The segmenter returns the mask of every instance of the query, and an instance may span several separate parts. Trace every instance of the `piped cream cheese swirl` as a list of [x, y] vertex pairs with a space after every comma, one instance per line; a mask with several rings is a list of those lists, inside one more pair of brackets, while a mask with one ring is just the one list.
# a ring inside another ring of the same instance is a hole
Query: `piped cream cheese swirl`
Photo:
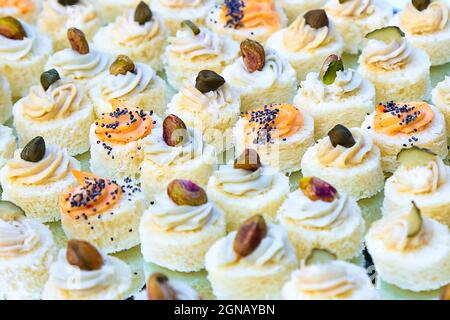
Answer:
[[215, 187], [222, 192], [236, 196], [251, 196], [261, 194], [269, 190], [272, 186], [274, 178], [274, 173], [264, 167], [260, 167], [256, 171], [252, 171], [241, 169], [235, 169], [232, 164], [230, 165], [223, 165], [214, 173], [215, 181]]
[[84, 97], [84, 92], [78, 85], [71, 80], [67, 79], [61, 79], [52, 84], [46, 91], [41, 85], [31, 87], [29, 95], [23, 99], [22, 106], [24, 115], [34, 120], [43, 121], [66, 118], [83, 107]]
[[415, 8], [411, 2], [407, 4], [404, 10], [399, 16], [401, 27], [403, 28], [409, 33], [416, 35], [433, 33], [441, 31], [447, 26], [449, 18], [449, 8], [445, 1], [441, 0], [437, 0], [430, 3], [427, 9], [420, 11]]
[[334, 0], [327, 5], [326, 10], [333, 14], [337, 16], [356, 17], [371, 15], [375, 12], [376, 8], [374, 3], [373, 5], [373, 0], [352, 0], [341, 3], [337, 0]]
[[427, 244], [431, 239], [434, 231], [433, 226], [427, 219], [423, 219], [422, 227], [418, 234], [408, 238], [408, 228], [406, 216], [395, 216], [388, 218], [384, 224], [379, 224], [374, 231], [374, 236], [385, 244], [387, 249], [395, 251], [402, 251], [415, 250]]
[[447, 182], [447, 172], [449, 171], [446, 167], [444, 163], [440, 158], [436, 157], [436, 161], [432, 161], [425, 166], [421, 166], [409, 168], [401, 166], [394, 172], [393, 181], [395, 187], [397, 191], [415, 194], [423, 194], [432, 193]]
[[373, 39], [369, 41], [367, 46], [363, 50], [361, 57], [362, 60], [365, 64], [388, 71], [399, 70], [409, 62], [412, 51], [411, 47], [407, 40], [404, 37], [401, 41], [394, 40], [389, 44]]
[[337, 72], [337, 76], [333, 84], [327, 85], [320, 80], [318, 73], [312, 72], [307, 75], [305, 80], [301, 82], [301, 86], [300, 90], [304, 96], [311, 97], [320, 102], [323, 101], [338, 101], [345, 98], [347, 96], [358, 94], [363, 82], [361, 75], [354, 70], [350, 69]]
[[211, 202], [208, 202], [202, 205], [198, 206], [177, 205], [165, 194], [161, 194], [159, 195], [155, 195], [155, 204], [148, 209], [145, 213], [150, 215], [153, 222], [163, 229], [167, 231], [183, 232], [184, 231], [194, 231], [202, 229], [205, 226], [213, 223], [218, 219], [218, 214]]
[[128, 72], [124, 75], [120, 74], [114, 75], [106, 72], [93, 90], [93, 97], [102, 97], [104, 101], [108, 101], [126, 96], [140, 93], [146, 89], [153, 78], [154, 78], [155, 74], [154, 70], [148, 65], [139, 63], [135, 63], [135, 68], [134, 72]]
[[205, 93], [203, 93], [196, 89], [194, 83], [186, 82], [183, 88], [180, 93], [179, 98], [177, 101], [177, 107], [182, 110], [191, 110], [200, 111], [204, 110], [219, 111], [228, 106], [234, 101], [229, 85], [225, 84], [216, 90]]
[[99, 75], [107, 70], [110, 62], [110, 58], [107, 54], [91, 49], [89, 53], [83, 55], [69, 48], [55, 53], [50, 59], [51, 66], [57, 69], [61, 76], [67, 77], [72, 79], [81, 80], [89, 80]]
[[301, 190], [297, 190], [289, 195], [282, 207], [283, 216], [288, 219], [290, 219], [305, 227], [312, 228], [329, 228], [337, 226], [343, 221], [344, 221], [348, 214], [348, 206], [347, 208], [348, 196], [345, 194], [339, 194], [333, 202], [327, 202], [320, 200], [314, 201], [305, 196]]
[[13, 159], [7, 162], [7, 170], [6, 174], [9, 179], [17, 183], [27, 185], [34, 185], [50, 183], [63, 179], [69, 174], [71, 169], [75, 168], [75, 164], [74, 162], [65, 149], [60, 149], [52, 145], [46, 147], [46, 152], [42, 160], [35, 162], [31, 162], [21, 159], [20, 154], [21, 150], [16, 150]]
[[188, 8], [194, 8], [199, 6], [203, 4], [204, 0], [160, 0], [161, 4], [164, 6], [171, 8], [179, 9]]
[[161, 166], [174, 165], [187, 162], [203, 155], [205, 145], [201, 133], [194, 129], [188, 128], [188, 131], [190, 139], [187, 143], [182, 146], [171, 147], [166, 144], [162, 137], [162, 128], [154, 128], [153, 133], [144, 139], [144, 148], [145, 158], [148, 159]]
[[300, 293], [300, 296], [310, 296], [316, 299], [340, 299], [347, 298], [352, 295], [354, 291], [358, 289], [358, 285], [353, 276], [349, 274], [343, 262], [339, 261], [332, 261], [334, 262], [307, 266], [303, 266], [300, 270], [294, 271], [290, 280], [283, 290], [283, 296], [287, 299], [295, 299]]
[[0, 257], [5, 258], [11, 258], [20, 256], [20, 255], [28, 253], [35, 249], [40, 244], [40, 237], [39, 235], [27, 219], [23, 218], [13, 221], [5, 221], [0, 219]]
[[[82, 27], [82, 25], [91, 21], [98, 17], [94, 5], [90, 2], [86, 0], [79, 0], [77, 4], [64, 6], [59, 3], [58, 0], [49, 0], [48, 3], [49, 7], [54, 11], [45, 18], [55, 20], [57, 19], [64, 23], [64, 26], [69, 27]], [[52, 21], [47, 21], [50, 23]]]
[[279, 264], [286, 258], [291, 256], [289, 252], [292, 248], [289, 243], [286, 233], [282, 227], [274, 224], [268, 224], [268, 231], [266, 237], [262, 240], [257, 248], [249, 255], [245, 257], [240, 257], [234, 252], [233, 245], [237, 232], [238, 231], [233, 231], [219, 241], [217, 245], [219, 246], [218, 250], [223, 254], [217, 256], [218, 261], [215, 262], [219, 265], [229, 265], [238, 263], [242, 263], [252, 265], [263, 266], [269, 264]]
[[159, 20], [155, 16], [149, 21], [142, 25], [134, 20], [134, 10], [130, 10], [123, 15], [118, 17], [112, 26], [112, 38], [114, 42], [122, 46], [129, 47], [133, 47], [138, 46], [154, 38], [160, 33], [161, 27]]
[[331, 24], [318, 29], [315, 29], [308, 25], [303, 17], [299, 16], [283, 33], [283, 43], [286, 49], [292, 52], [298, 52], [304, 50], [313, 50], [325, 45], [331, 41], [333, 37], [334, 33]]
[[37, 36], [36, 31], [34, 28], [23, 22], [21, 22], [26, 35], [22, 40], [10, 39], [0, 34], [0, 59], [11, 61], [19, 61], [28, 57], [33, 54], [33, 50], [34, 46]]
[[104, 264], [99, 270], [82, 270], [76, 266], [71, 265], [67, 260], [65, 250], [61, 250], [56, 261], [50, 269], [50, 276], [54, 285], [58, 288], [64, 290], [71, 290], [76, 291], [98, 289], [102, 289], [114, 285], [115, 281], [115, 268], [110, 262], [107, 256], [103, 256]]
[[176, 36], [168, 38], [169, 45], [167, 49], [169, 53], [179, 56], [185, 59], [193, 60], [201, 58], [209, 58], [221, 55], [222, 47], [219, 35], [206, 28], [200, 26], [200, 33], [196, 35], [189, 29], [185, 28], [178, 30]]
[[286, 61], [282, 60], [278, 54], [273, 49], [266, 49], [266, 60], [264, 68], [260, 71], [258, 70], [252, 73], [249, 73], [241, 57], [225, 69], [224, 74], [225, 79], [234, 86], [242, 88], [246, 90], [250, 90], [255, 88], [259, 88], [263, 89], [271, 87], [274, 83], [282, 78], [288, 66]]
[[317, 155], [319, 162], [323, 165], [330, 167], [345, 168], [361, 164], [366, 158], [375, 148], [373, 141], [368, 134], [359, 128], [351, 128], [350, 130], [356, 143], [351, 148], [346, 148], [340, 145], [333, 146], [329, 137], [327, 137], [319, 141], [317, 148]]

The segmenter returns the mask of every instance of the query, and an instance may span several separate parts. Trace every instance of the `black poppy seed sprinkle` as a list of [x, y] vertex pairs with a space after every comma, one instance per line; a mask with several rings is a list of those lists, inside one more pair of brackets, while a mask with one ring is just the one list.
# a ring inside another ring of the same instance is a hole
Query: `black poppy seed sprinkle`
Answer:
[[[244, 14], [243, 9], [245, 6], [245, 4], [243, 0], [224, 0], [224, 4], [226, 7], [227, 11], [225, 15], [228, 18], [225, 24], [225, 27], [231, 28], [238, 29], [242, 27], [242, 22], [240, 21], [244, 18]], [[214, 21], [215, 24], [218, 21]]]

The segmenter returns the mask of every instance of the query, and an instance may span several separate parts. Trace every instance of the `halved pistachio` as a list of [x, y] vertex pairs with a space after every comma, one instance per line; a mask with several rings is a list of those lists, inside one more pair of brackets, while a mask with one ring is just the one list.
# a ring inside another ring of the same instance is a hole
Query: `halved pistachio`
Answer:
[[248, 72], [252, 73], [256, 71], [260, 71], [264, 68], [265, 64], [265, 57], [266, 57], [264, 48], [259, 42], [249, 39], [245, 39], [247, 40], [242, 41], [240, 45], [240, 50], [243, 60]]
[[173, 114], [171, 114], [165, 118], [163, 122], [163, 138], [166, 144], [173, 147], [183, 145], [189, 141], [189, 134], [186, 126], [184, 122], [180, 118]]
[[344, 66], [343, 61], [340, 57], [334, 54], [331, 55], [326, 58], [320, 72], [320, 78], [324, 84], [328, 85], [333, 84], [337, 76], [337, 72], [339, 71], [343, 71], [344, 70]]
[[397, 161], [403, 166], [409, 168], [428, 165], [429, 163], [437, 159], [437, 155], [431, 151], [414, 146], [414, 147], [407, 149], [402, 149], [397, 156]]
[[199, 27], [193, 22], [190, 20], [185, 20], [181, 22], [181, 27], [186, 27], [190, 29], [193, 33], [194, 35], [198, 35], [201, 31]]
[[350, 0], [339, 0], [339, 3], [342, 4], [346, 3], [347, 2], [352, 1]]
[[117, 75], [122, 74], [120, 75], [125, 75], [129, 72], [134, 72], [135, 70], [135, 65], [133, 61], [127, 56], [125, 55], [118, 55], [114, 62], [110, 65], [109, 71], [111, 75]]
[[336, 198], [337, 194], [337, 190], [331, 185], [325, 181], [319, 178], [315, 177], [305, 177], [300, 180], [300, 188], [303, 192], [306, 197], [313, 201], [321, 200], [325, 202], [333, 202]]
[[15, 40], [21, 40], [25, 38], [26, 37], [26, 33], [20, 21], [15, 18], [11, 16], [0, 17], [0, 34], [7, 38]]
[[147, 282], [147, 295], [149, 300], [177, 300], [176, 291], [170, 286], [168, 277], [161, 273], [153, 273], [149, 278]]
[[47, 90], [50, 86], [51, 85], [57, 81], [60, 80], [60, 76], [56, 69], [51, 69], [42, 73], [40, 77], [40, 82], [44, 90]]
[[79, 3], [79, 0], [58, 0], [58, 3], [64, 6], [70, 6], [75, 5]]
[[255, 171], [261, 167], [261, 164], [259, 154], [254, 149], [250, 149], [246, 148], [240, 156], [235, 159], [234, 164], [234, 168], [237, 169], [242, 169], [251, 171]]
[[38, 162], [42, 160], [45, 155], [46, 149], [45, 141], [43, 137], [39, 136], [38, 136], [29, 141], [22, 150], [20, 156], [23, 160], [31, 162]]
[[398, 41], [403, 39], [405, 35], [404, 33], [399, 27], [395, 26], [388, 26], [378, 29], [374, 30], [369, 33], [365, 36], [368, 39], [373, 39], [381, 41], [389, 45], [392, 41], [396, 40]]
[[68, 29], [67, 34], [68, 39], [73, 50], [83, 55], [89, 53], [89, 45], [83, 32], [79, 29], [72, 27]]
[[305, 22], [310, 26], [315, 29], [319, 29], [321, 28], [329, 25], [329, 20], [325, 10], [321, 9], [316, 9], [306, 12], [304, 15]]
[[6, 221], [16, 220], [17, 219], [21, 217], [25, 216], [25, 212], [19, 207], [10, 201], [0, 200], [0, 219]]
[[180, 206], [184, 205], [189, 206], [199, 206], [209, 202], [205, 191], [199, 186], [193, 182], [189, 180], [176, 179], [170, 182], [167, 188], [167, 193], [170, 199], [175, 203]]
[[335, 148], [338, 144], [346, 148], [349, 148], [355, 145], [356, 143], [352, 134], [350, 130], [344, 126], [340, 124], [338, 124], [328, 132], [328, 136], [330, 139], [331, 143]]
[[233, 248], [236, 254], [237, 254], [241, 257], [245, 257], [249, 255], [256, 249], [267, 234], [268, 230], [265, 220], [262, 215], [254, 215], [242, 223], [238, 230], [233, 244]]
[[98, 270], [102, 267], [104, 263], [103, 258], [100, 252], [92, 245], [89, 242], [81, 240], [75, 240], [73, 239], [68, 241], [66, 256], [67, 261], [72, 265], [78, 267], [82, 270], [89, 271]]
[[313, 249], [310, 254], [305, 260], [305, 264], [308, 265], [312, 265], [328, 263], [332, 261], [337, 260], [337, 256], [329, 251], [324, 249]]
[[134, 17], [134, 21], [140, 24], [141, 25], [143, 25], [151, 20], [153, 16], [153, 14], [150, 8], [145, 2], [141, 1], [138, 5], [135, 10]]
[[431, 0], [412, 0], [412, 3], [415, 8], [419, 11], [422, 11], [427, 9], [431, 2]]
[[196, 81], [195, 88], [201, 92], [204, 93], [217, 90], [219, 88], [225, 83], [225, 79], [221, 76], [215, 72], [210, 70], [204, 70], [200, 71], [196, 79]]
[[407, 217], [407, 236], [409, 237], [413, 237], [415, 236], [421, 231], [423, 223], [423, 219], [420, 210], [414, 201], [412, 201], [412, 205], [411, 210]]

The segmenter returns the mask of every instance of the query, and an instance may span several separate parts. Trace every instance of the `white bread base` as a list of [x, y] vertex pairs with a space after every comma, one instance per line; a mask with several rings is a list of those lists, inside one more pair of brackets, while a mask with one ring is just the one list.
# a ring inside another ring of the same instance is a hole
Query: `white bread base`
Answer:
[[301, 160], [306, 150], [314, 144], [314, 121], [312, 117], [303, 111], [303, 126], [298, 132], [291, 136], [286, 138], [288, 140], [284, 141], [279, 139], [275, 140], [273, 144], [254, 144], [253, 141], [249, 141], [249, 143], [245, 143], [245, 139], [244, 127], [247, 122], [243, 117], [238, 121], [234, 129], [235, 145], [236, 154], [241, 155], [245, 148], [250, 148], [256, 150], [260, 157], [262, 163], [277, 169], [284, 173], [290, 173], [300, 170], [301, 166]]
[[0, 125], [4, 123], [11, 117], [12, 113], [12, 102], [11, 91], [9, 83], [6, 77], [0, 75]]
[[4, 126], [0, 124], [0, 170], [6, 164], [7, 160], [11, 159], [13, 157], [15, 149], [16, 149], [16, 139], [11, 128]]
[[371, 197], [381, 191], [384, 186], [384, 177], [380, 161], [380, 151], [376, 146], [366, 159], [359, 165], [347, 168], [342, 168], [328, 167], [321, 164], [317, 157], [317, 144], [307, 150], [302, 159], [302, 170], [303, 176], [313, 176], [318, 177], [328, 182], [335, 187], [338, 191], [346, 193], [358, 200]]
[[55, 245], [52, 238], [52, 234], [46, 226], [36, 221], [28, 220], [34, 230], [38, 232], [41, 242], [38, 248], [27, 254], [21, 255], [16, 258], [0, 258], [0, 300], [36, 300], [41, 298], [41, 294], [45, 284], [49, 276], [49, 269], [56, 255]]
[[101, 18], [103, 23], [109, 23], [115, 21], [116, 17], [122, 14], [128, 10], [135, 9], [138, 4], [139, 4], [140, 0], [117, 0], [98, 0], [91, 2], [97, 7], [97, 11]]
[[[80, 217], [79, 219], [73, 218], [67, 214], [61, 212], [61, 221], [62, 227], [68, 239], [84, 239], [100, 249], [105, 253], [112, 253], [132, 248], [140, 243], [139, 234], [138, 230], [141, 217], [146, 205], [145, 196], [141, 193], [134, 193], [130, 196], [123, 192], [119, 201], [111, 208], [105, 211], [87, 218]], [[117, 181], [121, 185], [128, 185], [128, 183]], [[101, 218], [97, 218], [100, 214]]]
[[292, 219], [286, 217], [284, 213], [286, 209], [282, 205], [277, 215], [280, 225], [284, 227], [288, 233], [289, 239], [296, 249], [298, 259], [301, 260], [307, 258], [313, 249], [325, 249], [335, 254], [340, 260], [349, 260], [361, 254], [363, 246], [363, 240], [365, 228], [363, 219], [361, 215], [361, 211], [354, 199], [348, 198], [348, 203], [346, 208], [348, 216], [336, 226], [332, 225], [331, 228], [314, 228], [306, 227]]
[[[446, 124], [447, 132], [447, 137], [450, 137], [450, 103], [447, 102], [444, 97], [441, 96], [435, 88], [432, 92], [432, 101], [435, 106], [441, 111], [444, 116]], [[448, 86], [450, 86], [450, 81], [447, 80]]]
[[[33, 218], [41, 222], [51, 222], [60, 220], [59, 198], [61, 193], [66, 191], [69, 187], [77, 184], [76, 179], [69, 173], [64, 179], [45, 184], [31, 185], [24, 185], [11, 182], [6, 175], [8, 167], [4, 167], [0, 172], [0, 181], [3, 189], [2, 200], [7, 200], [16, 204], [24, 210], [27, 217]], [[71, 160], [76, 170], [81, 166], [78, 160], [72, 159]]]
[[194, 272], [205, 268], [205, 255], [208, 250], [215, 242], [226, 234], [226, 229], [224, 215], [221, 211], [216, 221], [203, 227], [198, 231], [190, 231], [180, 232], [163, 230], [153, 222], [151, 216], [144, 213], [141, 224], [139, 229], [141, 241], [141, 251], [145, 261], [154, 263], [174, 271], [185, 272]]
[[[403, 148], [412, 147], [412, 143], [417, 147], [427, 149], [435, 153], [442, 158], [446, 157], [448, 153], [447, 146], [446, 127], [444, 117], [437, 107], [431, 106], [432, 110], [434, 114], [434, 118], [425, 130], [408, 134], [399, 133], [395, 135], [390, 135], [379, 133], [374, 130], [374, 122], [375, 112], [367, 116], [366, 117], [361, 127], [369, 133], [373, 139], [374, 143], [380, 148], [382, 165], [384, 171], [393, 173], [398, 166], [397, 157], [398, 154]], [[410, 142], [411, 137], [415, 137], [419, 140]]]
[[225, 212], [227, 224], [227, 233], [238, 229], [242, 222], [254, 215], [259, 214], [263, 215], [267, 222], [275, 222], [276, 213], [288, 194], [290, 188], [289, 183], [289, 179], [284, 175], [280, 173], [276, 173], [273, 177], [274, 180], [272, 185], [269, 190], [260, 194], [254, 194], [239, 196], [223, 192], [216, 188], [216, 179], [213, 174], [210, 179], [207, 188], [207, 192], [212, 201]]
[[383, 220], [378, 220], [372, 227], [366, 237], [366, 244], [375, 264], [379, 277], [385, 281], [404, 289], [417, 292], [437, 289], [449, 283], [450, 281], [450, 235], [447, 226], [441, 224], [433, 220], [427, 220], [433, 227], [434, 231], [433, 236], [428, 244], [419, 249], [403, 253], [387, 249], [382, 241], [374, 237], [374, 230], [382, 225]]
[[377, 69], [362, 62], [361, 57], [359, 60], [359, 66], [357, 70], [364, 78], [370, 80], [375, 87], [376, 91], [376, 102], [401, 101], [406, 101], [427, 100], [431, 91], [430, 70], [431, 63], [427, 54], [420, 49], [414, 48], [411, 54], [409, 63], [402, 70], [386, 71], [381, 69]]
[[89, 100], [79, 111], [72, 113], [68, 118], [56, 119], [48, 121], [38, 121], [31, 119], [24, 115], [23, 110], [23, 101], [21, 98], [14, 106], [13, 112], [14, 116], [14, 124], [19, 140], [19, 145], [23, 147], [31, 140], [37, 136], [42, 136], [45, 140], [47, 144], [53, 144], [66, 149], [71, 156], [81, 154], [89, 150], [89, 126], [95, 119], [94, 109], [92, 104]]

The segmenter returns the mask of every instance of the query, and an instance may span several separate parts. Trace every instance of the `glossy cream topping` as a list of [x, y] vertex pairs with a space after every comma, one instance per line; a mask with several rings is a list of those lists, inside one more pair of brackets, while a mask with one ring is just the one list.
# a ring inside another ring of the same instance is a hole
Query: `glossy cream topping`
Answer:
[[400, 16], [400, 25], [409, 33], [417, 35], [439, 32], [447, 26], [449, 18], [449, 8], [444, 0], [432, 1], [428, 8], [422, 11], [417, 10], [413, 5], [411, 1], [409, 1]]
[[153, 222], [163, 229], [167, 231], [183, 232], [184, 231], [197, 231], [208, 225], [212, 224], [218, 219], [218, 214], [211, 202], [208, 202], [202, 205], [198, 206], [178, 205], [171, 200], [166, 194], [155, 195], [155, 204], [149, 208], [146, 212], [151, 218]]
[[404, 37], [401, 41], [395, 40], [388, 44], [381, 41], [372, 39], [368, 41], [368, 45], [363, 50], [361, 57], [361, 61], [366, 64], [383, 70], [390, 71], [402, 69], [405, 65], [409, 63], [412, 50], [412, 48]]
[[347, 270], [345, 262], [339, 261], [333, 261], [329, 263], [319, 264], [304, 266], [299, 270], [294, 271], [288, 284], [283, 291], [284, 298], [295, 297], [299, 295], [303, 296], [307, 295], [317, 299], [344, 299], [349, 297], [358, 289], [359, 285], [356, 278]]
[[431, 161], [426, 165], [409, 168], [401, 165], [394, 173], [393, 178], [393, 183], [397, 191], [418, 194], [425, 194], [434, 193], [439, 188], [447, 182], [448, 176], [446, 166], [440, 158], [436, 157], [436, 161]]
[[130, 95], [141, 93], [147, 88], [151, 81], [155, 76], [155, 71], [148, 65], [139, 63], [135, 63], [135, 70], [132, 72], [127, 72], [125, 75], [121, 74], [115, 75], [108, 73], [110, 72], [104, 74], [94, 90], [94, 95], [102, 97], [104, 101], [108, 101]]
[[374, 231], [374, 237], [383, 243], [388, 250], [405, 252], [418, 249], [428, 244], [432, 237], [434, 231], [433, 226], [427, 219], [423, 219], [423, 224], [421, 230], [415, 235], [411, 237], [408, 237], [408, 230], [407, 215], [396, 216], [385, 219], [384, 223], [381, 223], [377, 225]]
[[279, 55], [273, 49], [266, 49], [266, 59], [264, 68], [260, 71], [258, 70], [252, 73], [249, 73], [241, 57], [225, 69], [224, 76], [228, 82], [233, 86], [242, 88], [248, 90], [259, 88], [263, 89], [271, 87], [275, 82], [283, 79], [288, 67], [287, 62], [281, 59]]
[[29, 95], [22, 100], [22, 106], [24, 115], [34, 120], [41, 121], [45, 121], [57, 119], [63, 119], [80, 110], [85, 106], [85, 97], [84, 90], [70, 79], [62, 79], [55, 82], [45, 91], [41, 85], [38, 85], [31, 87]]
[[318, 101], [338, 101], [349, 96], [357, 95], [361, 88], [363, 81], [361, 75], [354, 70], [350, 69], [343, 71], [338, 71], [335, 81], [332, 84], [328, 85], [319, 79], [319, 73], [312, 72], [307, 75], [305, 80], [301, 82], [301, 86], [300, 90], [302, 95], [313, 98]]
[[351, 148], [346, 148], [340, 145], [333, 146], [329, 137], [322, 139], [317, 146], [317, 155], [318, 159], [321, 164], [329, 167], [346, 168], [361, 164], [375, 148], [373, 141], [365, 131], [359, 128], [351, 128], [350, 130], [356, 143]]
[[214, 173], [215, 179], [215, 188], [225, 193], [237, 196], [254, 196], [262, 194], [268, 191], [273, 185], [275, 177], [275, 172], [272, 172], [268, 167], [259, 167], [256, 171], [252, 171], [241, 169], [235, 169], [232, 164], [230, 165], [223, 165]]
[[200, 92], [199, 90], [195, 88], [195, 85], [189, 82], [186, 82], [183, 88], [180, 92], [179, 97], [176, 102], [178, 109], [183, 110], [203, 111], [205, 110], [218, 111], [222, 110], [227, 107], [234, 102], [233, 96], [230, 89], [229, 85], [225, 84], [220, 87], [216, 90], [205, 93]]
[[46, 151], [43, 159], [37, 162], [31, 162], [23, 160], [20, 156], [21, 150], [15, 150], [14, 158], [7, 163], [7, 170], [6, 174], [8, 178], [18, 184], [33, 185], [51, 183], [65, 178], [75, 166], [74, 161], [69, 155], [65, 149], [61, 149], [55, 146], [51, 145], [46, 147]]
[[162, 137], [162, 128], [154, 128], [153, 130], [154, 134], [148, 136], [144, 141], [144, 148], [145, 158], [150, 160], [161, 166], [181, 164], [194, 159], [203, 155], [206, 146], [204, 143], [201, 133], [193, 129], [188, 128], [189, 140], [190, 141], [181, 146], [170, 147], [166, 144]]
[[301, 15], [283, 32], [283, 43], [285, 48], [292, 52], [296, 52], [309, 50], [313, 50], [326, 45], [334, 38], [334, 31], [331, 25], [316, 29], [307, 24], [305, 20]]
[[159, 0], [160, 3], [164, 6], [174, 9], [193, 8], [197, 7], [201, 5], [206, 1], [204, 0]]
[[109, 67], [110, 57], [107, 55], [98, 51], [91, 49], [89, 53], [83, 55], [69, 48], [55, 53], [50, 60], [52, 67], [57, 68], [61, 75], [69, 78], [82, 80], [85, 79], [91, 79], [106, 71]]
[[18, 257], [21, 255], [26, 254], [34, 250], [40, 243], [40, 236], [30, 223], [30, 221], [24, 218], [19, 218], [21, 219], [10, 221], [5, 221], [0, 219], [0, 257], [5, 258], [11, 258]]
[[337, 16], [356, 17], [360, 17], [364, 16], [371, 15], [375, 12], [376, 7], [372, 0], [352, 0], [341, 3], [337, 0], [334, 0], [327, 5], [326, 10], [333, 14]]
[[21, 40], [10, 39], [0, 34], [0, 59], [11, 61], [19, 61], [33, 55], [33, 51], [37, 38], [36, 30], [29, 25], [21, 21], [22, 26], [25, 32], [26, 36]]
[[237, 232], [238, 231], [233, 231], [219, 241], [216, 245], [218, 246], [218, 250], [221, 254], [216, 256], [217, 261], [216, 262], [217, 265], [231, 265], [242, 264], [262, 266], [272, 264], [281, 264], [289, 254], [289, 250], [291, 250], [286, 233], [282, 227], [274, 224], [268, 224], [268, 231], [266, 237], [262, 240], [257, 248], [249, 255], [245, 257], [240, 257], [234, 252], [233, 245]]
[[154, 15], [151, 20], [142, 25], [135, 21], [134, 18], [135, 10], [129, 10], [123, 15], [117, 17], [116, 21], [112, 24], [111, 35], [114, 42], [122, 46], [131, 47], [138, 46], [156, 37], [160, 32], [161, 26], [159, 21]]
[[222, 51], [222, 46], [219, 35], [204, 27], [200, 27], [200, 34], [195, 35], [188, 27], [178, 30], [176, 36], [168, 38], [169, 45], [167, 49], [169, 53], [179, 56], [185, 59], [193, 60], [203, 58], [211, 58], [220, 55]]
[[54, 14], [60, 19], [64, 19], [65, 25], [67, 27], [78, 27], [93, 20], [93, 19], [97, 18], [95, 7], [90, 1], [84, 0], [79, 0], [77, 4], [73, 5], [69, 5], [65, 6], [60, 4], [58, 0], [49, 0], [48, 3], [49, 7], [52, 8]]
[[313, 201], [304, 195], [303, 191], [297, 190], [289, 194], [282, 208], [283, 217], [292, 220], [305, 227], [316, 228], [331, 228], [336, 226], [342, 222], [348, 216], [348, 196], [345, 194], [338, 194], [335, 200], [331, 202], [327, 202], [320, 200]]
[[115, 268], [107, 256], [103, 256], [104, 264], [99, 270], [81, 270], [79, 267], [71, 265], [67, 260], [65, 250], [61, 250], [55, 263], [50, 267], [50, 276], [54, 285], [58, 288], [64, 290], [71, 290], [75, 291], [88, 290], [102, 290], [115, 284], [116, 280], [115, 276], [116, 272]]

